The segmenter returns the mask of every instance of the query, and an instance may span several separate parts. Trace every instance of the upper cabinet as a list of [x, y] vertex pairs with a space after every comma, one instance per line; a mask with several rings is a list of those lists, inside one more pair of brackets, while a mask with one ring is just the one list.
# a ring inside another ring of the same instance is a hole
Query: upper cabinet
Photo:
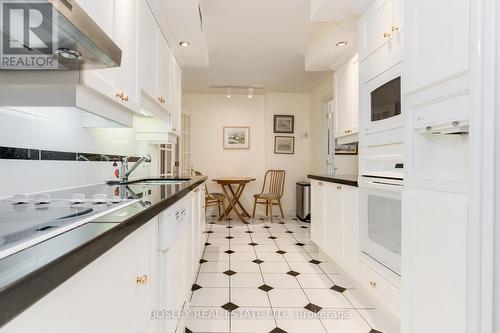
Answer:
[[110, 0], [106, 1], [94, 0], [77, 0], [81, 6], [122, 50], [122, 59], [120, 67], [106, 69], [82, 70], [81, 83], [135, 113], [153, 115], [170, 124], [171, 129], [180, 130], [181, 98], [181, 69], [173, 55], [169, 45], [147, 1], [127, 0]]
[[334, 95], [335, 111], [334, 109], [335, 119], [334, 123], [335, 129], [335, 138], [352, 137], [353, 141], [357, 141], [357, 137], [355, 137], [359, 130], [359, 75], [358, 68], [359, 64], [357, 55], [350, 59], [336, 70], [334, 73]]
[[122, 59], [120, 67], [106, 69], [86, 70], [82, 70], [81, 82], [96, 91], [112, 99], [131, 110], [137, 112], [139, 108], [137, 84], [137, 0], [106, 1], [89, 0], [78, 0], [80, 5], [122, 50]]
[[467, 73], [469, 66], [469, 34], [470, 0], [442, 0], [438, 1], [426, 0], [410, 0], [405, 3], [408, 23], [407, 35], [409, 40], [406, 46], [407, 59], [408, 61], [405, 85], [405, 90], [407, 94], [453, 78]]
[[360, 36], [360, 47], [359, 45], [360, 60], [362, 61], [368, 57], [381, 47], [398, 36], [399, 32], [403, 30], [403, 0], [376, 0], [363, 15], [360, 20], [359, 26]]
[[140, 72], [139, 88], [141, 96], [141, 107], [172, 124], [170, 129], [174, 132], [181, 128], [177, 124], [177, 119], [180, 119], [181, 81], [181, 70], [172, 53], [168, 43], [159, 27], [151, 10], [146, 2], [141, 2], [139, 12], [140, 12], [139, 21], [139, 62], [143, 67]]

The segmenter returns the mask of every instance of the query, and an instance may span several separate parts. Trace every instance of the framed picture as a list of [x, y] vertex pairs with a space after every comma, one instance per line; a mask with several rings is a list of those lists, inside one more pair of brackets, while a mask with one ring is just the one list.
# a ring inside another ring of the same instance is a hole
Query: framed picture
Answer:
[[294, 116], [290, 115], [274, 115], [274, 133], [294, 133]]
[[223, 127], [223, 145], [224, 149], [250, 149], [250, 127]]
[[335, 155], [358, 155], [358, 144], [356, 143], [352, 143], [354, 144], [336, 144], [335, 149]]
[[294, 149], [295, 137], [289, 136], [275, 136], [274, 151], [275, 154], [294, 154]]

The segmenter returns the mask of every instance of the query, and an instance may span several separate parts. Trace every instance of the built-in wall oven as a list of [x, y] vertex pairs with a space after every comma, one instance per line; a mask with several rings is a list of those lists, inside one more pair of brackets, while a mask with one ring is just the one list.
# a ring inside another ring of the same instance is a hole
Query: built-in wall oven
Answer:
[[360, 242], [362, 252], [399, 275], [401, 271], [401, 229], [402, 211], [401, 198], [403, 189], [402, 164], [398, 163], [394, 163], [394, 171], [390, 175], [386, 172], [378, 176], [373, 174], [361, 175], [359, 181], [360, 195]]
[[363, 89], [363, 109], [364, 134], [370, 134], [389, 130], [402, 127], [403, 126], [402, 109], [402, 100], [401, 96], [402, 88], [402, 64], [400, 63], [387, 70], [364, 84]]

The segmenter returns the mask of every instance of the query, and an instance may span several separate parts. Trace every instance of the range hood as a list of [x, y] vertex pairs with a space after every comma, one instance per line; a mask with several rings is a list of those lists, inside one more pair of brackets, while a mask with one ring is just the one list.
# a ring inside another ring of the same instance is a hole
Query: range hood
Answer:
[[[59, 63], [59, 67], [54, 69], [94, 69], [115, 67], [120, 66], [121, 62], [122, 51], [113, 41], [74, 0], [48, 0], [44, 1], [23, 2], [24, 7], [37, 9], [42, 2], [48, 10], [40, 11], [44, 23], [38, 27], [37, 35], [46, 37], [53, 47], [52, 56]], [[18, 28], [17, 31], [3, 31], [3, 37], [19, 43], [34, 54], [39, 54], [40, 52], [21, 41], [23, 34]]]

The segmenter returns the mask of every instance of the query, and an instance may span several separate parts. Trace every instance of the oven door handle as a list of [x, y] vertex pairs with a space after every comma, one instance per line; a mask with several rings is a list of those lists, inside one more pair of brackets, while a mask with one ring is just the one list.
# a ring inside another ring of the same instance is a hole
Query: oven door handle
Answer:
[[372, 179], [368, 180], [364, 180], [360, 182], [360, 187], [368, 188], [371, 189], [386, 190], [398, 192], [402, 192], [404, 188], [403, 184], [396, 183], [392, 183], [383, 179]]

